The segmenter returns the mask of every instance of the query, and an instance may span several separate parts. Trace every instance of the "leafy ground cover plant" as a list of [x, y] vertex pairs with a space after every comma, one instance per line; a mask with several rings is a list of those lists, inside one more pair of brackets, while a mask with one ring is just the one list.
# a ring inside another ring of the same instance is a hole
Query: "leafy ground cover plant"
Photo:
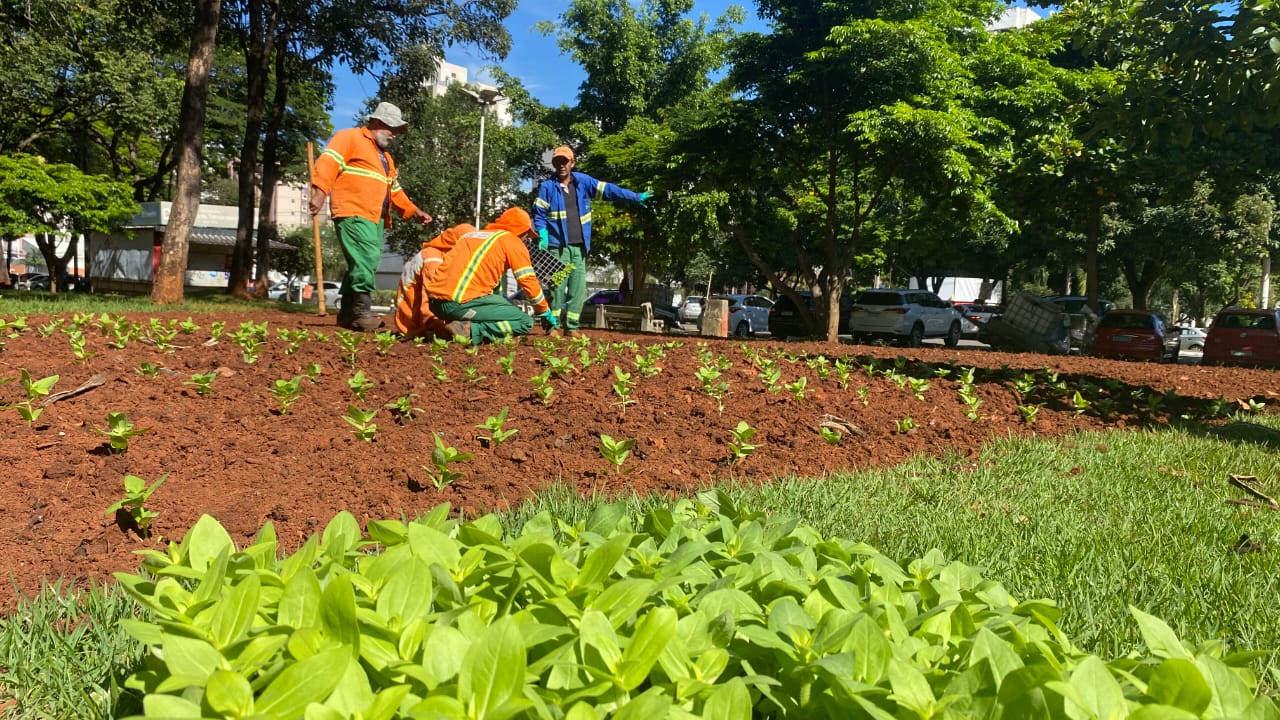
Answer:
[[19, 414], [28, 425], [32, 426], [43, 412], [43, 407], [36, 407], [36, 402], [41, 401], [48, 396], [59, 379], [60, 375], [52, 375], [36, 380], [32, 379], [27, 369], [23, 368], [20, 371], [20, 381], [25, 393], [25, 399], [16, 404], [16, 408]]
[[366, 538], [352, 515], [341, 512], [291, 556], [280, 558], [273, 527], [263, 527], [253, 544], [241, 551], [222, 527], [206, 516], [166, 552], [146, 550], [143, 575], [120, 574], [119, 581], [155, 618], [122, 621], [123, 627], [150, 650], [130, 680], [148, 716], [199, 717], [201, 712], [244, 717], [498, 717], [927, 718], [947, 707], [949, 716], [1106, 718], [1127, 717], [1275, 717], [1275, 701], [1256, 694], [1257, 680], [1217, 644], [1187, 645], [1160, 619], [1131, 607], [1147, 651], [1109, 662], [1078, 650], [1056, 624], [1060, 611], [1050, 599], [1017, 599], [1002, 585], [936, 551], [899, 564], [867, 544], [824, 535], [792, 519], [756, 512], [719, 493], [634, 515], [613, 504], [572, 525], [542, 511], [509, 536], [494, 515], [461, 523], [442, 505], [415, 522], [372, 521]]
[[732, 454], [730, 458], [731, 463], [749, 456], [758, 446], [750, 443], [756, 432], [745, 420], [740, 420], [736, 426], [731, 432], [732, 438], [728, 444]]
[[191, 376], [191, 380], [183, 383], [186, 385], [193, 386], [197, 394], [201, 396], [207, 396], [212, 390], [211, 386], [213, 381], [217, 376], [217, 370], [201, 373], [196, 373]]
[[146, 433], [151, 428], [137, 428], [124, 412], [109, 412], [107, 418], [107, 428], [96, 428], [95, 432], [104, 435], [108, 438], [108, 449], [113, 454], [121, 454], [127, 452], [130, 438]]
[[452, 469], [455, 464], [472, 459], [473, 455], [460, 451], [454, 447], [446, 445], [439, 433], [433, 433], [435, 446], [431, 456], [431, 466], [422, 466], [430, 475], [433, 485], [440, 490], [450, 485], [462, 477], [463, 473]]
[[287, 415], [291, 406], [303, 393], [301, 382], [304, 376], [295, 376], [290, 379], [276, 379], [270, 389], [272, 394], [278, 402], [281, 414]]
[[423, 408], [417, 407], [413, 404], [418, 396], [417, 393], [410, 393], [384, 405], [386, 408], [390, 409], [394, 417], [399, 421], [411, 421], [419, 414], [424, 412]]
[[343, 419], [352, 426], [355, 437], [365, 442], [372, 442], [376, 434], [377, 426], [372, 421], [377, 413], [377, 408], [365, 411], [353, 405], [349, 405]]
[[126, 513], [135, 528], [142, 537], [148, 537], [150, 533], [150, 524], [160, 513], [146, 508], [145, 504], [153, 493], [164, 483], [167, 475], [161, 477], [149, 487], [144, 479], [133, 475], [126, 475], [123, 481], [124, 491], [124, 496], [106, 509], [103, 514], [109, 517], [117, 515], [122, 509]]
[[615, 473], [619, 472], [622, 466], [630, 455], [631, 450], [635, 444], [635, 439], [617, 440], [606, 434], [601, 434], [600, 439], [599, 450], [602, 456], [613, 465]]
[[491, 435], [485, 436], [480, 436], [480, 440], [485, 443], [500, 444], [518, 433], [518, 429], [505, 429], [504, 427], [509, 411], [509, 407], [504, 406], [497, 416], [489, 416], [484, 423], [475, 426], [481, 429], [488, 430]]

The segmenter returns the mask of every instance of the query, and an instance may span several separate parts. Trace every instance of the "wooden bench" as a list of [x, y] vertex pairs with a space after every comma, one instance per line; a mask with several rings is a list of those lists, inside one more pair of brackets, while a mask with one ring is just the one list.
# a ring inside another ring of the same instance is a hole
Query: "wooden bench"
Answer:
[[623, 330], [646, 332], [663, 332], [664, 323], [653, 320], [652, 304], [644, 303], [638, 306], [612, 305], [595, 305], [595, 312], [594, 327], [598, 329]]

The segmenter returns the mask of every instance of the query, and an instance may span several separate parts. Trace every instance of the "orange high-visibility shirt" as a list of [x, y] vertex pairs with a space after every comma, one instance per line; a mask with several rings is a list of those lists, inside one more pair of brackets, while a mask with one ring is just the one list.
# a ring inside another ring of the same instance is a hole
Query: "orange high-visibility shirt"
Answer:
[[383, 206], [388, 199], [404, 218], [409, 218], [419, 210], [400, 187], [395, 164], [389, 153], [383, 152], [387, 162], [385, 171], [374, 139], [365, 127], [337, 131], [315, 163], [312, 184], [329, 195], [330, 213], [333, 217], [361, 217], [376, 223], [380, 220]]
[[520, 239], [511, 233], [501, 231], [479, 231], [465, 234], [447, 255], [428, 285], [428, 295], [435, 300], [448, 300], [462, 304], [492, 293], [502, 280], [507, 268], [511, 269], [518, 283], [538, 313], [546, 312], [549, 306], [533, 269], [528, 250]]

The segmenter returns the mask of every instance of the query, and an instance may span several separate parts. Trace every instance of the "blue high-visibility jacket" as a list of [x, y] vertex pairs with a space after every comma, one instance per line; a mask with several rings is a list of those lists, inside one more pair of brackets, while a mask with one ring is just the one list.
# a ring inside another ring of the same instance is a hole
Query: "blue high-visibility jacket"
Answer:
[[[541, 181], [531, 213], [534, 232], [546, 228], [548, 232], [549, 247], [555, 248], [568, 246], [568, 229], [565, 190], [556, 177]], [[584, 254], [590, 252], [591, 226], [591, 199], [611, 201], [625, 200], [640, 203], [640, 194], [614, 184], [598, 180], [588, 175], [575, 171], [570, 173], [574, 181], [582, 229]]]

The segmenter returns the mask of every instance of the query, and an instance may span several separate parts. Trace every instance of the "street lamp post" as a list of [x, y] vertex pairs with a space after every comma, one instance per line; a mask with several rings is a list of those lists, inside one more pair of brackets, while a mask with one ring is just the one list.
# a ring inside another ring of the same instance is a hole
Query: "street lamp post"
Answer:
[[488, 107], [495, 104], [504, 97], [499, 90], [492, 88], [483, 88], [477, 92], [462, 87], [463, 92], [470, 96], [479, 104], [481, 109], [479, 147], [479, 155], [477, 175], [477, 184], [475, 208], [475, 224], [477, 228], [481, 227], [480, 223], [483, 177], [483, 167], [485, 124], [485, 118]]

